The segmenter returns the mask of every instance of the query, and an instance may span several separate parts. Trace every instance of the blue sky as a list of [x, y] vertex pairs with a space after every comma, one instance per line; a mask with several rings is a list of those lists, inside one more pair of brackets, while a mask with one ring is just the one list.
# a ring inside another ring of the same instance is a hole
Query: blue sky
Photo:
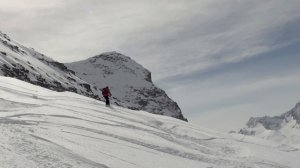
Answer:
[[300, 99], [299, 61], [300, 23], [300, 0], [250, 0], [191, 0], [187, 1], [179, 0], [76, 0], [12, 0], [0, 2], [0, 30], [8, 34], [15, 39], [61, 62], [69, 62], [81, 60], [108, 51], [117, 51], [131, 57], [151, 71], [154, 82], [167, 91], [171, 98], [175, 99], [191, 122], [210, 128], [225, 131], [242, 127], [250, 116], [274, 115], [282, 113], [292, 108]]

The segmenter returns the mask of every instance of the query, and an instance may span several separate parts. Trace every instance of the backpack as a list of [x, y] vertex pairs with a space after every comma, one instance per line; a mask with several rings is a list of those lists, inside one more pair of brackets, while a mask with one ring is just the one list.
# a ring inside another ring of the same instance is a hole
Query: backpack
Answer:
[[102, 90], [102, 95], [105, 96], [110, 96], [110, 91], [108, 87], [104, 88]]
[[106, 88], [103, 88], [102, 90], [102, 94], [104, 97], [106, 90]]

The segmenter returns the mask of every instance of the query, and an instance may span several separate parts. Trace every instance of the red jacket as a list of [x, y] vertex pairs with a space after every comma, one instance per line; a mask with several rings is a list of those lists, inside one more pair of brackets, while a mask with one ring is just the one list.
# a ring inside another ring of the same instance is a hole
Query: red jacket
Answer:
[[102, 92], [103, 96], [111, 96], [111, 95], [110, 91], [108, 87], [104, 88], [103, 88]]

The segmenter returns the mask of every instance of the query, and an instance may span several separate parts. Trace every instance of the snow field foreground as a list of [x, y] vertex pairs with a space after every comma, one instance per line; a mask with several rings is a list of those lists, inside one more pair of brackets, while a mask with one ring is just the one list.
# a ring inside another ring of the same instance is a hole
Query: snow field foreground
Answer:
[[134, 111], [114, 106], [106, 107], [103, 102], [68, 92], [55, 92], [14, 79], [0, 76], [0, 168], [7, 168], [136, 168], [253, 168], [298, 168], [300, 164], [300, 153], [298, 149], [279, 145], [250, 137], [239, 135], [232, 137], [197, 127], [185, 122], [165, 116], [160, 116], [140, 111]]

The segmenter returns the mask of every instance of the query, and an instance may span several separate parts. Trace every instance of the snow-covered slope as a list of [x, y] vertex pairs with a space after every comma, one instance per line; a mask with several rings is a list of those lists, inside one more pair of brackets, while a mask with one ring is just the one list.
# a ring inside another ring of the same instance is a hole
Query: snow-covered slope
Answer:
[[63, 64], [55, 61], [47, 57], [31, 48], [28, 48], [20, 44], [9, 37], [7, 35], [0, 32], [0, 76], [6, 76], [13, 77], [27, 82], [54, 90], [59, 91], [70, 91], [94, 98], [99, 99], [99, 91], [96, 87], [92, 87], [91, 85], [77, 77], [74, 72], [70, 70]]
[[141, 65], [137, 63], [129, 57], [128, 57], [116, 52], [108, 52], [82, 61], [66, 64], [67, 67], [72, 70], [82, 79], [100, 88], [107, 86], [110, 86], [115, 103], [123, 107], [139, 110], [143, 110], [148, 112], [174, 117], [182, 120], [186, 120], [183, 116], [181, 111], [177, 103], [170, 99], [165, 92], [154, 85], [151, 79], [151, 73]]
[[300, 153], [298, 149], [285, 146], [279, 146], [273, 143], [241, 135], [231, 137], [196, 127], [186, 122], [169, 117], [140, 112], [113, 106], [109, 108], [99, 101], [69, 92], [55, 92], [16, 79], [5, 77], [0, 77], [0, 168], [31, 168], [35, 167], [42, 168], [298, 168], [300, 164]]
[[250, 118], [250, 119], [247, 124], [247, 127], [240, 130], [240, 133], [247, 135], [257, 136], [258, 137], [271, 140], [282, 143], [286, 144], [290, 144], [296, 146], [300, 148], [300, 102], [298, 103], [297, 103], [295, 107], [289, 111], [279, 116], [271, 117], [267, 116], [263, 117]]

